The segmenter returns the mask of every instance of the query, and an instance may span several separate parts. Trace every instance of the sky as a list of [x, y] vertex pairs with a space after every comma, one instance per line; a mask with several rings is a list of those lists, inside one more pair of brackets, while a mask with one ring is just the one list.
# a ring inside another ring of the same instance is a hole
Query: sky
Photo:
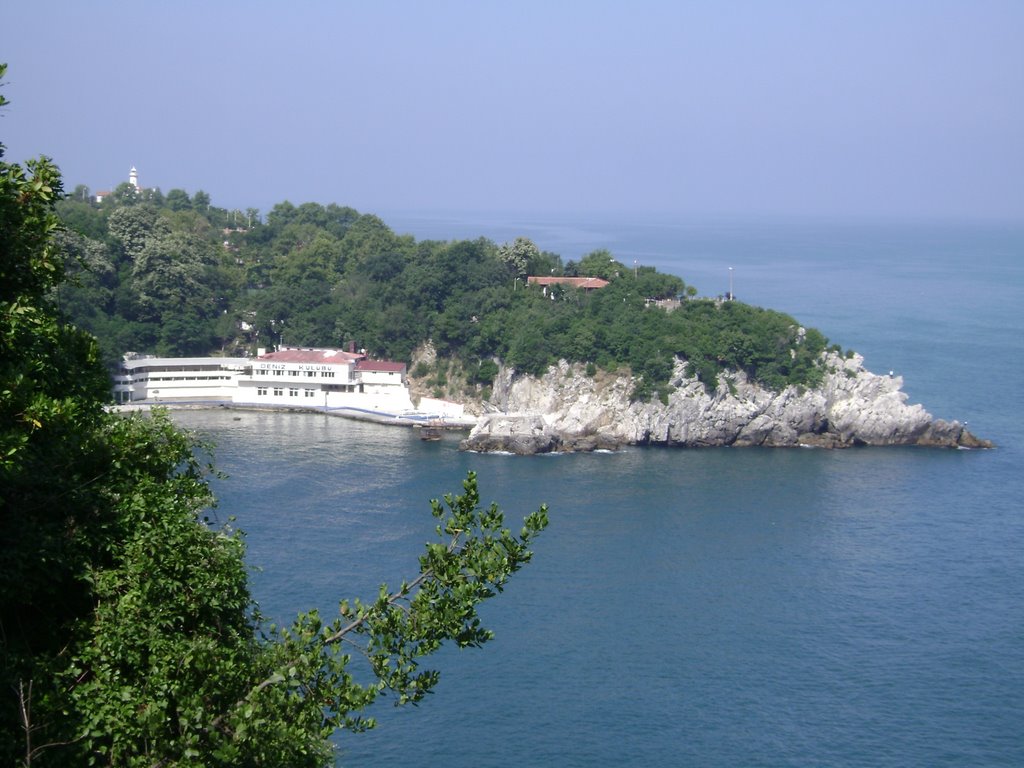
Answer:
[[114, 188], [136, 166], [143, 186], [208, 192], [218, 207], [266, 210], [280, 201], [347, 204], [362, 211], [532, 211], [550, 213], [1001, 219], [1024, 221], [1024, 3], [1019, 0], [763, 0], [587, 2], [461, 0], [421, 2], [281, 2], [8, 0], [0, 14], [5, 32], [0, 58], [9, 64], [2, 91], [11, 103], [0, 115], [0, 138], [11, 162], [45, 153], [61, 166], [68, 190], [81, 183], [95, 191]]

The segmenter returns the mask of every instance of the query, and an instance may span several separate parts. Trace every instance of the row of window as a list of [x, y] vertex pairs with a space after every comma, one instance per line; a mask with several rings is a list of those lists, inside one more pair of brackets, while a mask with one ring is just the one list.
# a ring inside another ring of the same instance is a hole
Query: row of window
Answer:
[[232, 376], [226, 375], [192, 376], [161, 376], [146, 375], [130, 379], [134, 384], [166, 381], [164, 382], [187, 381], [226, 381], [231, 380]]
[[259, 369], [258, 374], [262, 376], [271, 375], [278, 377], [290, 376], [291, 377], [299, 377], [304, 376], [308, 378], [315, 378], [318, 374], [322, 378], [334, 378], [336, 372], [328, 370], [314, 371], [309, 370], [305, 371], [277, 369], [270, 370], [266, 369]]
[[[262, 397], [267, 396], [270, 388], [266, 387], [257, 387], [256, 393], [258, 397]], [[284, 388], [275, 387], [271, 389], [274, 397], [282, 397], [284, 394]], [[303, 390], [304, 397], [311, 398], [315, 396], [316, 390], [307, 388]], [[288, 388], [288, 395], [291, 397], [299, 397], [299, 388]]]

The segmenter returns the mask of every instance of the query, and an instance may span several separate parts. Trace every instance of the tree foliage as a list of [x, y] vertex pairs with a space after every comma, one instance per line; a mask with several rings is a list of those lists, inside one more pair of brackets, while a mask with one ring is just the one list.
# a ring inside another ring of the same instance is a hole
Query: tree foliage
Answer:
[[[440, 354], [459, 360], [482, 388], [480, 360], [501, 360], [524, 372], [539, 374], [560, 359], [609, 368], [627, 365], [637, 379], [636, 397], [663, 395], [671, 389], [677, 357], [711, 390], [726, 370], [740, 371], [770, 389], [817, 384], [825, 338], [786, 315], [737, 302], [696, 298], [696, 289], [679, 278], [647, 267], [628, 267], [602, 248], [564, 264], [559, 256], [544, 252], [525, 236], [500, 245], [487, 240], [423, 241], [394, 233], [380, 218], [338, 205], [278, 203], [261, 222], [257, 211], [229, 211], [213, 206], [207, 194], [176, 189], [163, 196], [148, 193], [94, 203], [85, 194], [59, 202], [60, 215], [87, 243], [75, 253], [87, 252], [100, 271], [91, 275], [74, 265], [75, 282], [62, 288], [62, 299], [77, 323], [97, 333], [105, 361], [112, 367], [126, 350], [202, 356], [213, 351], [240, 354], [282, 343], [311, 346], [358, 346], [377, 356], [408, 359], [415, 348], [430, 339]], [[591, 294], [561, 285], [543, 290], [525, 285], [528, 275], [601, 277], [612, 284]]]
[[109, 382], [93, 338], [67, 322], [59, 310], [66, 300], [61, 282], [70, 255], [97, 275], [82, 291], [98, 291], [119, 262], [155, 261], [200, 245], [180, 241], [181, 231], [150, 233], [119, 254], [117, 242], [84, 241], [61, 233], [55, 207], [62, 193], [59, 172], [47, 158], [9, 165], [0, 146], [0, 763], [6, 765], [217, 766], [324, 766], [332, 760], [331, 734], [340, 728], [358, 731], [373, 726], [365, 708], [384, 695], [400, 704], [421, 701], [439, 679], [420, 663], [443, 643], [478, 647], [490, 638], [476, 611], [480, 602], [502, 591], [509, 577], [531, 559], [531, 541], [547, 524], [545, 507], [527, 517], [518, 535], [507, 529], [496, 505], [481, 506], [474, 474], [467, 476], [462, 492], [431, 503], [439, 539], [427, 545], [415, 577], [366, 601], [342, 601], [334, 619], [306, 613], [285, 629], [264, 626], [249, 593], [242, 535], [230, 526], [211, 525], [203, 516], [211, 505], [209, 452], [159, 412], [149, 418], [116, 416], [103, 410]]
[[[789, 316], [737, 302], [694, 298], [697, 290], [679, 278], [647, 267], [627, 268], [603, 248], [567, 264], [523, 237], [499, 246], [486, 239], [441, 242], [396, 235], [377, 217], [334, 205], [280, 203], [261, 221], [242, 215], [247, 227], [230, 229], [226, 240], [215, 223], [230, 216], [207, 203], [205, 214], [181, 209], [188, 194], [174, 189], [162, 205], [136, 202], [132, 207], [97, 206], [77, 198], [60, 203], [61, 216], [78, 230], [103, 278], [72, 269], [81, 278], [62, 292], [77, 321], [99, 335], [108, 364], [130, 349], [194, 356], [216, 350], [239, 353], [282, 343], [312, 346], [358, 346], [380, 356], [407, 360], [417, 346], [430, 339], [441, 354], [461, 360], [477, 385], [485, 388], [480, 360], [501, 360], [524, 372], [540, 374], [560, 359], [606, 367], [629, 366], [637, 380], [636, 397], [668, 393], [678, 357], [711, 390], [726, 370], [742, 371], [767, 387], [812, 386], [821, 379], [820, 354], [828, 343], [816, 330], [803, 328]], [[612, 284], [590, 294], [566, 286], [526, 287], [526, 274], [602, 277]]]
[[497, 254], [500, 260], [508, 265], [514, 274], [520, 277], [527, 276], [530, 264], [536, 262], [540, 256], [540, 252], [536, 245], [529, 239], [524, 237], [518, 237], [511, 243], [505, 243], [498, 248]]

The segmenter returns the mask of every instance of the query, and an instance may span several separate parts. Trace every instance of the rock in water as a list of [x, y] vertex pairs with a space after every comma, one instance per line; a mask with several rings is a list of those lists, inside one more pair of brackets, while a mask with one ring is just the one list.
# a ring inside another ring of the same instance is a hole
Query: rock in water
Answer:
[[875, 375], [864, 368], [861, 356], [846, 358], [827, 352], [825, 378], [819, 387], [809, 390], [790, 386], [777, 393], [750, 382], [742, 372], [722, 375], [717, 389], [709, 394], [697, 379], [685, 376], [685, 362], [676, 361], [669, 401], [630, 402], [633, 380], [628, 376], [601, 372], [588, 378], [582, 366], [561, 362], [539, 378], [518, 375], [504, 367], [496, 378], [491, 401], [500, 410], [483, 416], [461, 447], [465, 450], [507, 452], [520, 454], [611, 449], [629, 444], [657, 444], [696, 447], [707, 446], [791, 446], [846, 447], [858, 445], [909, 445], [986, 448], [993, 445], [972, 435], [960, 423], [936, 420], [920, 405], [907, 405], [901, 377]]

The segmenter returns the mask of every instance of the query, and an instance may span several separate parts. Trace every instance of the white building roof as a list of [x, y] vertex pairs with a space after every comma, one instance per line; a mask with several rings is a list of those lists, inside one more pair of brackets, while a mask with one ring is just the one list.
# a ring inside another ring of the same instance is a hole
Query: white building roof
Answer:
[[334, 349], [300, 348], [287, 348], [262, 355], [256, 359], [257, 362], [262, 361], [290, 363], [350, 364], [365, 357], [365, 355]]
[[152, 357], [138, 357], [122, 361], [123, 367], [129, 371], [150, 368], [172, 367], [177, 368], [194, 368], [217, 365], [223, 368], [243, 367], [251, 364], [251, 359], [247, 358], [223, 357], [176, 357], [172, 358]]

